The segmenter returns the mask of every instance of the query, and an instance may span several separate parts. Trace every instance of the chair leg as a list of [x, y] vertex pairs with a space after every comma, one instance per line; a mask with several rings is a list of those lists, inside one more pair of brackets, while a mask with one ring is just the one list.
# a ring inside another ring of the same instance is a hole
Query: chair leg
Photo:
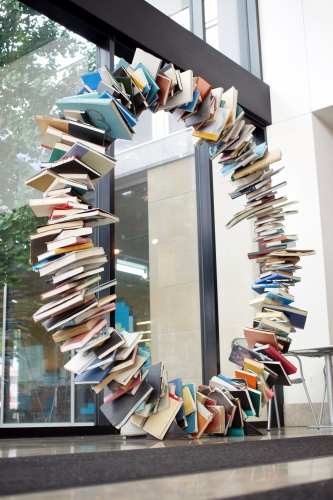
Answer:
[[320, 412], [318, 423], [319, 427], [321, 424], [323, 413], [324, 405], [325, 401], [327, 386], [326, 388], [326, 383], [325, 381], [324, 390], [322, 401]]
[[273, 387], [274, 397], [274, 402], [276, 414], [277, 422], [279, 431], [281, 428], [280, 419], [279, 415], [278, 406], [276, 390], [275, 386]]
[[272, 400], [269, 400], [268, 403], [268, 416], [267, 420], [268, 422], [267, 429], [268, 433], [271, 429], [271, 412]]
[[[318, 430], [319, 426], [319, 425], [314, 411], [312, 403], [310, 398], [304, 378], [302, 378], [303, 385], [308, 401], [313, 417], [313, 418], [315, 422], [315, 424]], [[320, 419], [321, 421], [321, 418]]]

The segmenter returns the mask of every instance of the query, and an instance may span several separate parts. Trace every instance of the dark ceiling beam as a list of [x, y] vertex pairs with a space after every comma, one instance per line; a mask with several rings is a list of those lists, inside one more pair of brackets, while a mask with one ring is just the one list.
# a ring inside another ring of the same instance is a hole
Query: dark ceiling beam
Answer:
[[113, 36], [118, 43], [122, 55], [126, 46], [131, 51], [139, 47], [169, 62], [173, 62], [180, 70], [192, 69], [195, 76], [201, 76], [205, 79], [214, 87], [222, 86], [226, 90], [234, 85], [238, 90], [238, 102], [245, 110], [248, 116], [264, 126], [271, 124], [270, 93], [269, 86], [246, 70], [162, 13], [144, 0], [23, 0], [26, 4], [55, 21], [98, 45], [109, 36]]

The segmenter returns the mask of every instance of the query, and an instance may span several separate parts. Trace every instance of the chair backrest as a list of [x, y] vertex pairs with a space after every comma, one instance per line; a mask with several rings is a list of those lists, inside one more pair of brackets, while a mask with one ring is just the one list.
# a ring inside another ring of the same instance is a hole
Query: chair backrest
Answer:
[[231, 345], [231, 349], [235, 343], [242, 345], [246, 347], [247, 346], [247, 342], [245, 337], [244, 336], [242, 337], [237, 337], [232, 340]]

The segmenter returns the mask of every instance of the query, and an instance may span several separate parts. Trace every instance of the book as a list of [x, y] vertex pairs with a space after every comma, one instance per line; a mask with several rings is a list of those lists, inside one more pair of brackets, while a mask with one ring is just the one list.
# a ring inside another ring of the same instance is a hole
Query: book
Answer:
[[143, 381], [135, 395], [133, 396], [126, 394], [119, 398], [107, 404], [103, 404], [100, 409], [113, 426], [119, 428], [126, 423], [139, 405], [148, 397], [152, 390], [146, 381]]
[[79, 335], [84, 334], [91, 331], [98, 322], [100, 320], [96, 319], [91, 319], [93, 320], [89, 320], [86, 322], [72, 327], [68, 327], [60, 330], [53, 334], [52, 337], [55, 342], [60, 342]]
[[257, 329], [251, 328], [244, 328], [244, 335], [247, 341], [248, 346], [251, 350], [254, 348], [256, 343], [265, 344], [269, 344], [278, 351], [278, 343], [275, 332], [267, 331], [270, 329], [264, 330]]
[[78, 349], [84, 346], [96, 335], [107, 325], [107, 321], [105, 318], [104, 320], [100, 320], [96, 323], [92, 329], [79, 335], [69, 338], [65, 343], [61, 345], [60, 350], [61, 352], [65, 352], [74, 349]]
[[81, 262], [79, 261], [85, 259], [88, 257], [97, 257], [104, 254], [104, 249], [100, 247], [96, 247], [94, 248], [90, 248], [85, 250], [75, 251], [65, 254], [61, 257], [55, 261], [50, 263], [39, 270], [40, 275], [41, 277], [49, 274], [53, 274], [56, 271], [72, 263], [77, 262]]
[[248, 385], [248, 388], [256, 389], [257, 387], [257, 375], [248, 371], [246, 371], [238, 369], [239, 370], [235, 370], [235, 373], [236, 377], [241, 378], [246, 380]]
[[70, 135], [86, 141], [94, 143], [101, 146], [104, 146], [105, 138], [105, 131], [101, 129], [88, 124], [75, 121], [71, 120], [66, 120], [52, 117], [48, 117], [37, 115], [36, 118], [38, 125], [42, 135], [44, 135], [46, 131], [48, 126], [50, 126], [63, 132]]
[[95, 351], [98, 359], [105, 359], [109, 354], [117, 349], [125, 343], [125, 341], [123, 337], [114, 329], [111, 333], [110, 338], [104, 342], [102, 346], [98, 347]]
[[145, 424], [144, 423], [143, 429], [149, 434], [150, 434], [156, 438], [162, 440], [170, 427], [182, 404], [182, 400], [181, 399], [169, 396], [169, 407], [166, 409], [150, 416]]
[[[37, 217], [48, 217], [51, 215], [52, 209], [55, 206], [63, 204], [63, 198], [42, 198], [40, 199], [33, 199], [29, 200], [29, 205], [30, 207]], [[70, 196], [66, 201], [72, 201], [78, 203], [79, 201], [77, 197]]]
[[102, 370], [98, 367], [95, 368], [90, 370], [87, 370], [75, 376], [74, 380], [74, 384], [88, 384], [93, 385], [101, 383], [108, 374], [109, 372], [109, 368]]
[[85, 112], [93, 125], [97, 125], [99, 123], [104, 123], [105, 134], [113, 139], [123, 139], [132, 140], [133, 134], [129, 128], [114, 102], [111, 98], [107, 99], [95, 99], [93, 98], [79, 99], [75, 98], [57, 99], [56, 104], [60, 111], [69, 110], [79, 110]]
[[[52, 150], [51, 156], [52, 160], [59, 159], [59, 152], [66, 154], [66, 149], [69, 149], [65, 146], [73, 146], [77, 142], [77, 138], [54, 128], [55, 127], [48, 126], [43, 136], [42, 143], [42, 147]], [[84, 141], [81, 138], [80, 142], [88, 147], [93, 150], [103, 154], [105, 153], [105, 147], [96, 144], [92, 142]], [[59, 143], [61, 143], [62, 149], [59, 148]], [[53, 151], [55, 149], [58, 151]], [[61, 158], [64, 156], [62, 154]]]
[[298, 368], [294, 365], [284, 356], [276, 349], [270, 345], [266, 344], [255, 348], [256, 351], [260, 353], [264, 354], [270, 357], [273, 361], [277, 361], [280, 362], [284, 369], [287, 375], [291, 375], [296, 373]]
[[75, 356], [71, 358], [71, 360], [64, 365], [65, 369], [74, 373], [77, 374], [83, 373], [87, 367], [96, 357], [95, 353], [92, 351], [88, 352], [85, 352], [76, 354]]
[[200, 403], [201, 402], [197, 401], [198, 424], [198, 432], [193, 434], [194, 439], [199, 439], [213, 419], [213, 415], [211, 411]]

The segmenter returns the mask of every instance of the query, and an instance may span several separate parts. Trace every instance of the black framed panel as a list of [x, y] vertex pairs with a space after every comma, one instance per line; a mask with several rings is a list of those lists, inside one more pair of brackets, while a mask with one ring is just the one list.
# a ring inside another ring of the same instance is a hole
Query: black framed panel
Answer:
[[219, 328], [217, 287], [216, 264], [215, 226], [214, 207], [214, 200], [212, 170], [212, 163], [210, 159], [207, 144], [203, 143], [200, 147], [196, 148], [195, 155], [196, 185], [197, 211], [198, 238], [199, 277], [200, 299], [201, 335], [202, 349], [202, 373], [203, 383], [207, 384], [211, 377], [220, 372]]
[[192, 69], [194, 74], [203, 76], [214, 88], [222, 85], [226, 90], [233, 85], [238, 89], [240, 105], [245, 109], [248, 115], [259, 121], [263, 126], [271, 123], [270, 97], [269, 86], [255, 76], [187, 30], [143, 0], [72, 0], [23, 0], [26, 4], [93, 42], [99, 44], [106, 38], [115, 37], [116, 42], [133, 49], [140, 47], [158, 56], [184, 70]]
[[[96, 246], [103, 247], [108, 258], [108, 262], [103, 265], [104, 270], [101, 274], [102, 282], [106, 282], [115, 278], [115, 266], [114, 251], [115, 229], [114, 224], [102, 226], [97, 228], [97, 237]], [[113, 214], [115, 206], [114, 201], [114, 168], [96, 186], [96, 194], [95, 205], [104, 210]], [[114, 40], [111, 38], [100, 43], [97, 47], [96, 59], [97, 67], [104, 65], [112, 68], [114, 63], [115, 47]], [[104, 390], [94, 396], [95, 408], [94, 420], [95, 426], [110, 426], [110, 422], [101, 411], [99, 407], [103, 404]], [[114, 293], [114, 287], [109, 290], [107, 289], [100, 292], [101, 297]], [[113, 311], [110, 315], [110, 326], [115, 327], [115, 314]], [[107, 154], [114, 157], [114, 142], [108, 150]], [[115, 433], [115, 428], [111, 425], [112, 433]]]

